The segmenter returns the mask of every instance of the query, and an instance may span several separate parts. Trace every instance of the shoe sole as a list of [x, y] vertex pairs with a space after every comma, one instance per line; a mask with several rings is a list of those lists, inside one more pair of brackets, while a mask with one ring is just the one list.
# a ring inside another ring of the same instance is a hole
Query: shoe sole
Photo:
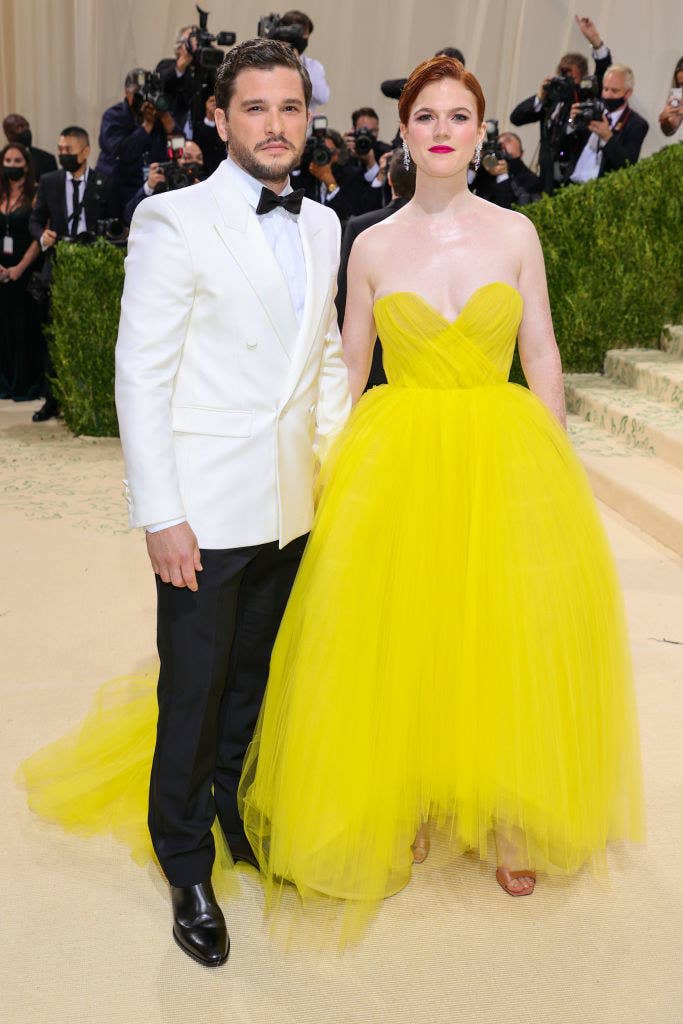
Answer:
[[213, 968], [223, 965], [228, 959], [230, 952], [230, 944], [228, 940], [228, 948], [223, 958], [217, 961], [208, 961], [202, 958], [197, 954], [194, 953], [180, 941], [174, 930], [172, 933], [174, 941], [181, 950], [188, 956], [201, 965], [206, 967]]

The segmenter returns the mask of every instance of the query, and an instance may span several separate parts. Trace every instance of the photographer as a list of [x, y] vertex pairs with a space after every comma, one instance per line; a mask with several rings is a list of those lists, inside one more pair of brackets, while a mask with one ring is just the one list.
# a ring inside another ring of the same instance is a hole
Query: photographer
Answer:
[[613, 64], [605, 74], [602, 89], [602, 100], [572, 105], [568, 129], [574, 132], [581, 147], [575, 166], [570, 176], [570, 181], [579, 184], [603, 176], [628, 164], [635, 164], [638, 160], [643, 141], [649, 128], [648, 122], [629, 107], [628, 100], [634, 88], [634, 76], [631, 68], [621, 64]]
[[304, 54], [308, 41], [314, 30], [314, 24], [308, 15], [298, 10], [290, 10], [283, 15], [279, 23], [282, 27], [297, 28], [301, 42], [297, 41], [294, 46], [298, 53], [301, 61], [308, 73], [312, 86], [312, 96], [309, 110], [313, 113], [319, 108], [327, 104], [330, 99], [330, 90], [322, 63]]
[[[69, 126], [62, 131], [58, 144], [59, 162], [62, 169], [42, 175], [29, 224], [30, 235], [39, 242], [42, 250], [52, 253], [54, 245], [61, 238], [75, 239], [87, 233], [96, 234], [99, 222], [117, 215], [110, 182], [103, 174], [87, 166], [90, 150], [89, 137], [86, 130], [77, 126]], [[59, 414], [57, 404], [49, 388], [49, 378], [52, 374], [48, 359], [46, 375], [48, 381], [46, 403], [33, 416], [34, 421], [43, 421]], [[44, 268], [49, 283], [49, 261]]]
[[[566, 185], [577, 156], [577, 139], [567, 129], [571, 108], [581, 98], [580, 85], [588, 75], [588, 62], [581, 53], [567, 53], [560, 60], [554, 78], [545, 78], [536, 94], [521, 102], [511, 113], [510, 120], [515, 127], [540, 121], [540, 176], [544, 193], [552, 194], [558, 187]], [[592, 45], [596, 80], [594, 94], [598, 95], [602, 86], [602, 78], [612, 61], [609, 49], [604, 43], [595, 25], [590, 18], [576, 16], [576, 22], [583, 35]]]
[[226, 157], [226, 144], [221, 140], [216, 128], [215, 121], [216, 99], [212, 94], [206, 101], [203, 121], [193, 125], [193, 139], [197, 144], [203, 155], [203, 163], [204, 173], [206, 177], [212, 174], [218, 166]]
[[372, 194], [366, 199], [372, 208], [379, 208], [382, 204], [383, 179], [378, 177], [380, 170], [379, 161], [384, 154], [392, 152], [392, 146], [379, 140], [379, 116], [372, 107], [361, 107], [352, 113], [352, 129], [344, 134], [344, 140], [353, 161], [357, 163], [368, 185], [379, 190], [376, 195]]
[[141, 68], [135, 68], [128, 73], [125, 80], [125, 99], [104, 112], [100, 130], [99, 143], [102, 151], [96, 169], [112, 177], [117, 189], [120, 208], [124, 208], [143, 183], [143, 167], [153, 161], [162, 161], [166, 158], [167, 136], [175, 130], [175, 122], [169, 110], [160, 111], [140, 87], [149, 73]]
[[3, 129], [8, 142], [22, 145], [29, 150], [31, 167], [36, 182], [45, 174], [57, 169], [57, 164], [53, 154], [33, 146], [32, 132], [28, 120], [22, 115], [14, 113], [6, 116], [3, 121]]
[[198, 183], [205, 177], [202, 151], [194, 140], [185, 140], [181, 156], [177, 160], [152, 163], [149, 169], [149, 176], [143, 185], [127, 204], [123, 218], [125, 224], [129, 226], [136, 208], [143, 199], [152, 195]]
[[[360, 169], [350, 161], [350, 156], [344, 138], [336, 130], [328, 128], [316, 129], [314, 120], [313, 135], [307, 144], [298, 174], [294, 171], [292, 176], [304, 189], [307, 197], [330, 207], [337, 215], [343, 227], [350, 217], [374, 209], [379, 205], [376, 196], [381, 196], [381, 189], [372, 190]], [[326, 118], [320, 118], [324, 123]]]
[[507, 132], [498, 135], [496, 125], [495, 138], [489, 141], [488, 136], [482, 151], [480, 166], [471, 183], [471, 190], [481, 197], [497, 205], [509, 209], [514, 205], [523, 206], [539, 199], [542, 191], [540, 178], [529, 169], [522, 160], [523, 152], [521, 139], [515, 133]]
[[665, 136], [669, 137], [675, 135], [683, 121], [683, 56], [678, 61], [674, 70], [672, 84], [667, 102], [659, 116], [660, 129]]
[[200, 120], [193, 108], [199, 84], [194, 58], [198, 45], [199, 26], [194, 25], [180, 27], [177, 33], [174, 48], [174, 57], [162, 59], [157, 65], [155, 71], [160, 77], [163, 94], [168, 98], [171, 114], [176, 126], [190, 138], [192, 137], [192, 125], [194, 120]]

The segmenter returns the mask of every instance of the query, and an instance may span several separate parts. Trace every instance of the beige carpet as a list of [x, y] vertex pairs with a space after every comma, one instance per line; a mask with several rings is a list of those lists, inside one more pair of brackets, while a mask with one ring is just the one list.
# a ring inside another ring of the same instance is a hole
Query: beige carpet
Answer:
[[626, 593], [637, 676], [646, 777], [649, 839], [646, 849], [613, 852], [611, 886], [597, 885], [587, 874], [570, 881], [540, 881], [535, 897], [513, 901], [472, 859], [450, 864], [438, 850], [415, 874], [411, 886], [385, 904], [363, 943], [345, 955], [284, 952], [271, 942], [261, 923], [261, 892], [255, 872], [240, 868], [240, 895], [225, 905], [234, 948], [227, 966], [215, 972], [194, 965], [171, 943], [169, 905], [160, 877], [135, 867], [125, 850], [106, 838], [79, 840], [33, 819], [12, 779], [19, 760], [78, 721], [100, 681], [146, 664], [153, 654], [153, 584], [140, 535], [126, 532], [118, 442], [71, 438], [59, 423], [30, 424], [31, 406], [0, 402], [2, 557], [0, 561], [0, 649], [2, 657], [0, 775], [5, 824], [0, 834], [3, 879], [0, 913], [0, 1018], [9, 1024], [79, 1022], [318, 1024], [465, 1022], [469, 1024], [663, 1024], [683, 1021], [683, 995], [680, 976], [682, 908], [680, 854], [682, 841], [680, 767], [683, 646], [683, 570], [672, 555], [607, 510], [605, 516]]

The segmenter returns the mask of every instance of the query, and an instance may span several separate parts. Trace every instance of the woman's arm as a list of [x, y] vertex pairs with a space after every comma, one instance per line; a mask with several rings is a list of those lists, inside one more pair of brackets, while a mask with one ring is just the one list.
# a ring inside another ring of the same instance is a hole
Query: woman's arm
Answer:
[[531, 391], [542, 400], [563, 426], [567, 426], [561, 360], [554, 334], [542, 250], [535, 228], [529, 220], [521, 215], [520, 229], [521, 249], [521, 266], [519, 280], [519, 290], [524, 301], [524, 311], [518, 337], [518, 345], [522, 366]]
[[8, 268], [8, 274], [12, 280], [16, 280], [21, 277], [26, 270], [37, 258], [40, 252], [40, 246], [36, 241], [32, 241], [19, 263], [12, 267]]
[[354, 406], [365, 389], [370, 371], [376, 334], [373, 312], [374, 289], [371, 282], [372, 256], [373, 245], [371, 236], [374, 229], [369, 229], [355, 239], [349, 258], [347, 276], [347, 294], [343, 325], [343, 357], [349, 372], [349, 384]]

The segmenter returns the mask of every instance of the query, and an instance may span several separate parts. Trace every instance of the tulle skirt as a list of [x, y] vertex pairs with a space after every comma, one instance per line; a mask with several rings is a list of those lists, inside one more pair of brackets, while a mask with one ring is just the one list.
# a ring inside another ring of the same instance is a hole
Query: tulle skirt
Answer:
[[266, 699], [245, 765], [240, 794], [244, 824], [272, 894], [288, 879], [305, 898], [323, 895], [354, 901], [377, 901], [399, 890], [410, 879], [414, 833], [425, 820], [443, 831], [454, 851], [473, 850], [483, 859], [496, 860], [495, 834], [514, 840], [519, 867], [567, 875], [587, 864], [604, 874], [609, 841], [644, 838], [639, 747], [627, 637], [615, 568], [585, 474], [563, 431], [539, 400], [523, 388], [507, 384], [463, 390], [378, 387], [362, 398], [325, 465], [315, 525], [275, 644]]

